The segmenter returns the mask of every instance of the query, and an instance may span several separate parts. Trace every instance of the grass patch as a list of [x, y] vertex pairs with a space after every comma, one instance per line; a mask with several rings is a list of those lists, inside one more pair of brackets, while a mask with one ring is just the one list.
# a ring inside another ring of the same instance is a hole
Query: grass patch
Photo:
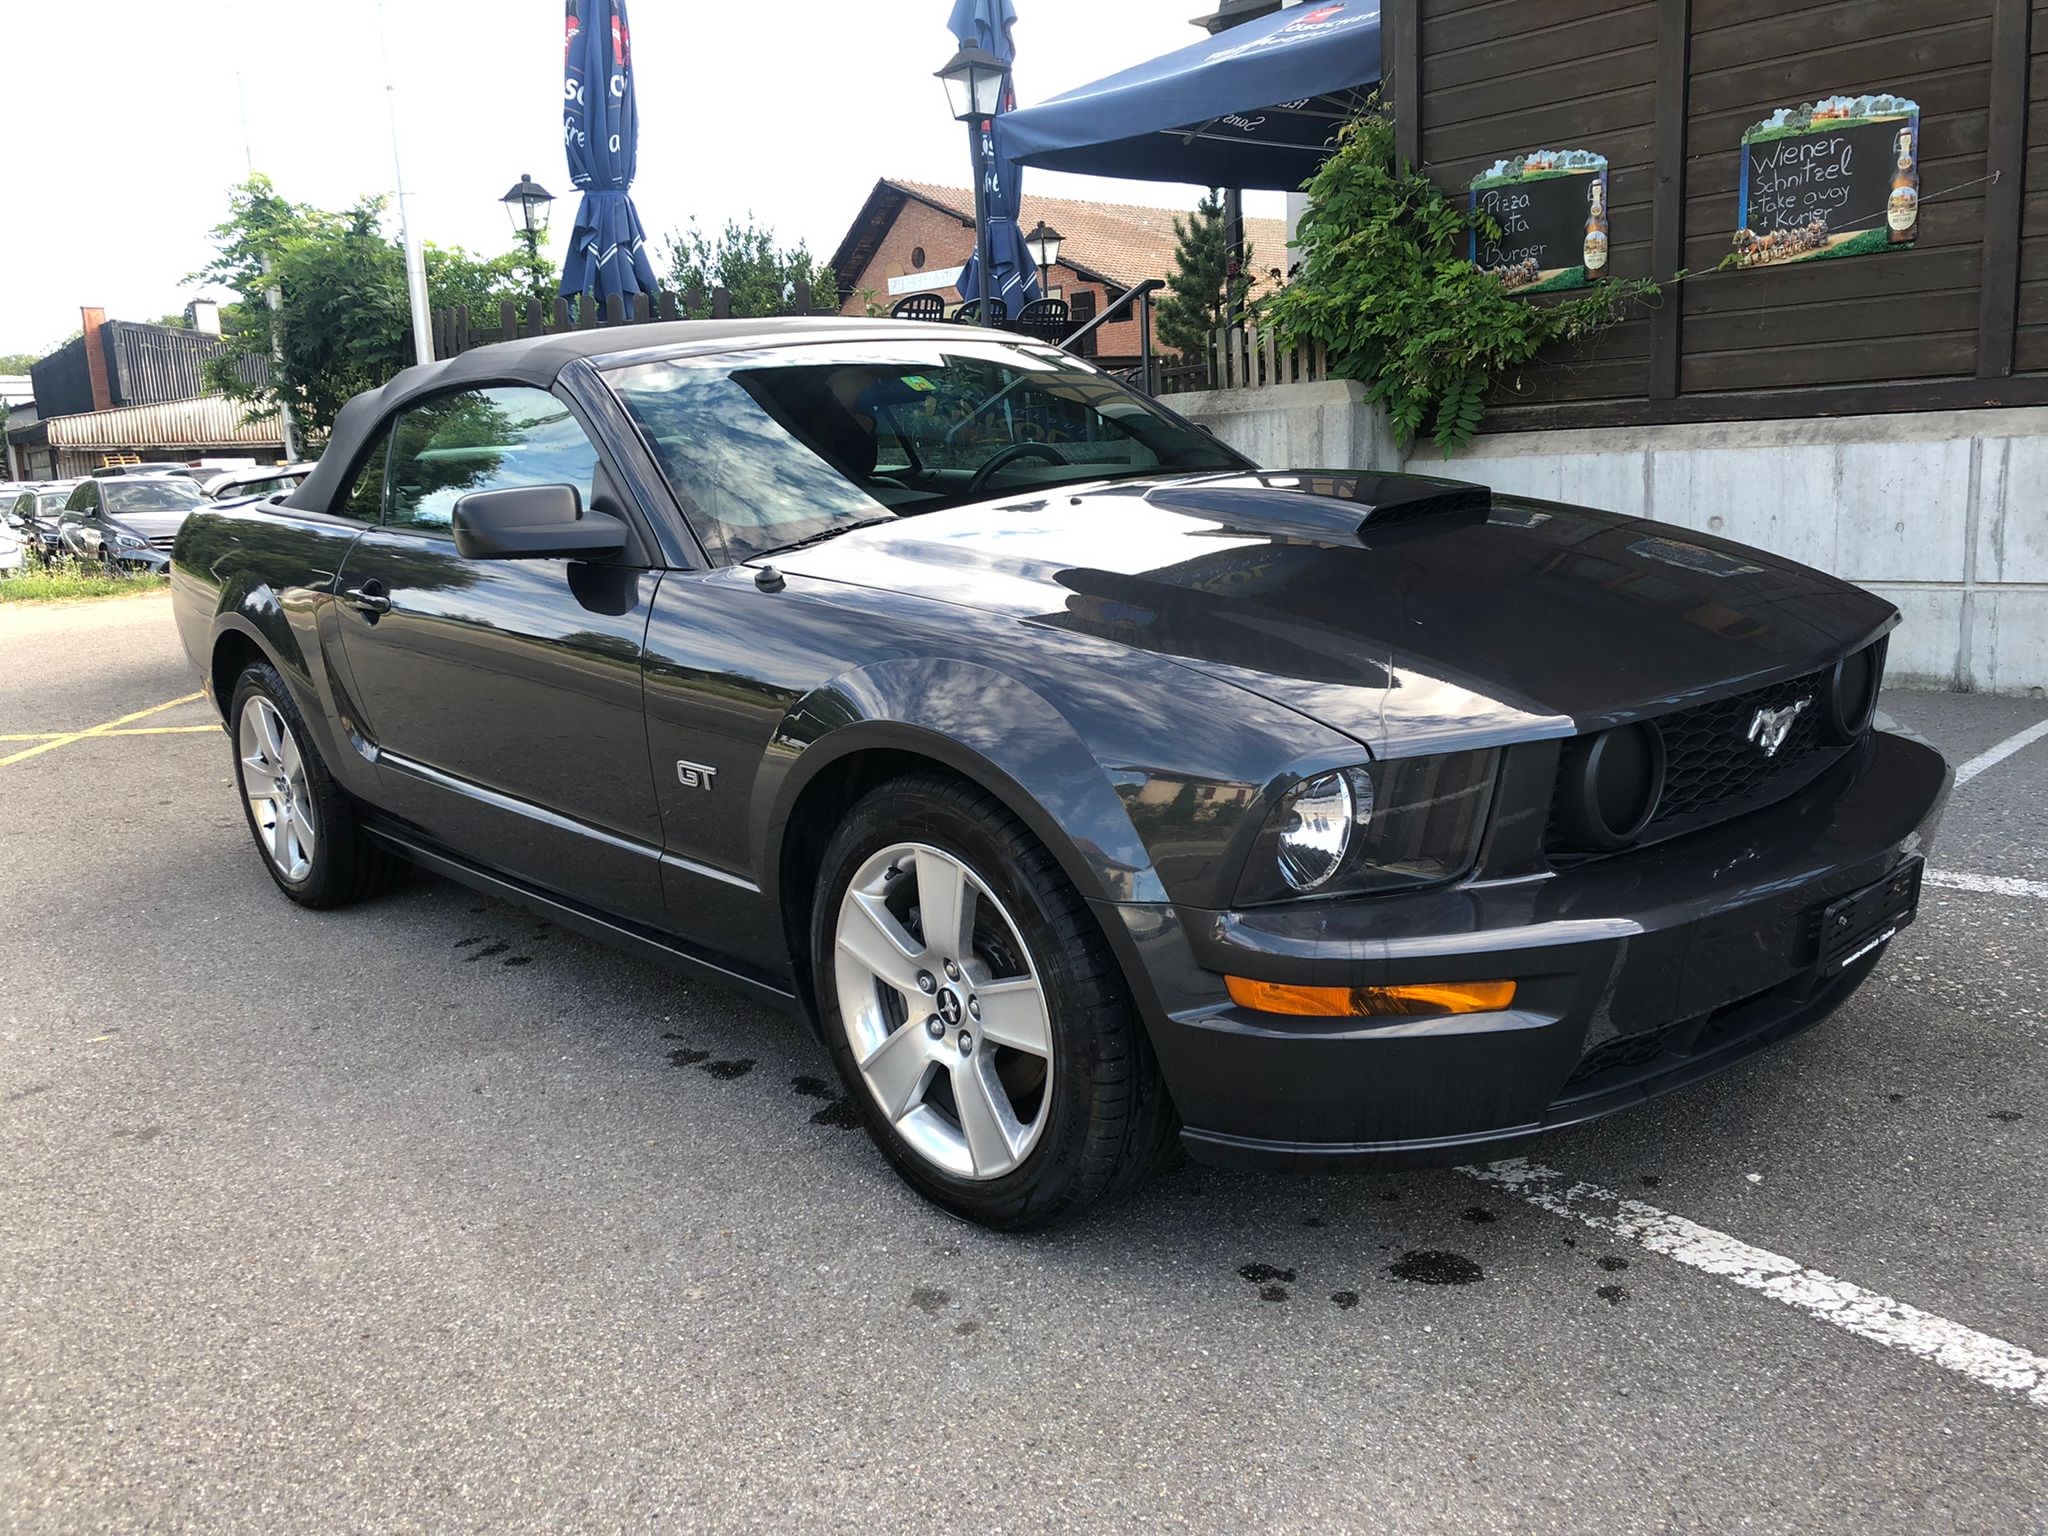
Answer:
[[0, 576], [0, 603], [23, 603], [64, 601], [128, 596], [168, 590], [168, 578], [153, 574], [110, 574], [98, 565], [65, 560], [43, 568], [24, 567]]

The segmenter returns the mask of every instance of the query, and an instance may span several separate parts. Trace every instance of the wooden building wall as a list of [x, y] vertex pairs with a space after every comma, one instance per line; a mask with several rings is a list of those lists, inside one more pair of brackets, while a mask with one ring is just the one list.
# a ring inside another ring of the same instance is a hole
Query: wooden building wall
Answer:
[[[1493, 160], [1540, 148], [1595, 149], [1610, 160], [1612, 270], [1617, 277], [1688, 275], [1656, 311], [1581, 347], [1561, 348], [1502, 391], [1489, 425], [1526, 427], [1822, 414], [1977, 405], [2048, 403], [2048, 0], [1384, 0], [1398, 138], [1438, 183], [1457, 192]], [[1736, 227], [1742, 132], [1771, 112], [1833, 95], [1885, 91], [1921, 104], [1920, 230], [1912, 250], [1738, 272], [1716, 272]]]

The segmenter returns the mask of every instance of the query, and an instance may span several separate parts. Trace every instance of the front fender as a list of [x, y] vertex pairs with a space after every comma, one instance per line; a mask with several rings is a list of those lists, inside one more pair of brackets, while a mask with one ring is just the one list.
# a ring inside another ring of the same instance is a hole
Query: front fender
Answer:
[[754, 807], [753, 841], [760, 868], [778, 885], [782, 847], [793, 811], [806, 789], [833, 766], [856, 754], [880, 750], [902, 751], [938, 762], [995, 794], [1047, 846], [1084, 897], [1111, 902], [1165, 901], [1166, 890], [1110, 776], [1062, 713], [1026, 683], [991, 667], [953, 659], [897, 658], [847, 672], [801, 698], [786, 713], [773, 739]]

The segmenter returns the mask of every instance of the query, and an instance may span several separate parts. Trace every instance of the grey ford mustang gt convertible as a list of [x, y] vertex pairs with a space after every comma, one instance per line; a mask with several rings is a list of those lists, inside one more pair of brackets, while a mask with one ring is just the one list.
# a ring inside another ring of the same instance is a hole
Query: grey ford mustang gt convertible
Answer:
[[1135, 1181], [1174, 1141], [1216, 1163], [1329, 1165], [1448, 1158], [1603, 1114], [1717, 1070], [1826, 1017], [1861, 983], [1916, 907], [1921, 861], [1948, 783], [1936, 753], [1872, 725], [1894, 608], [1847, 583], [1712, 536], [1435, 478], [1255, 467], [1205, 433], [1059, 351], [960, 327], [851, 321], [691, 323], [510, 342], [407, 373], [347, 406], [316, 473], [280, 508], [196, 512], [176, 543], [172, 577], [181, 636], [225, 719], [248, 821], [270, 876], [297, 903], [327, 908], [365, 894], [395, 856], [537, 910], [570, 927], [783, 1001], [817, 1027], [878, 1147], [930, 1199], [996, 1227], [1048, 1222]]

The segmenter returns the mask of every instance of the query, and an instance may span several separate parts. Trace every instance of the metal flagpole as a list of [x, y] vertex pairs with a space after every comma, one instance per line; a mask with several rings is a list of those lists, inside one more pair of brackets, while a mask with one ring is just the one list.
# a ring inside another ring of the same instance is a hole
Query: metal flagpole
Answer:
[[434, 361], [430, 311], [423, 255], [410, 230], [408, 198], [405, 188], [401, 156], [396, 86], [391, 69], [383, 0], [377, 0], [380, 46], [383, 58], [402, 246], [404, 250], [417, 363], [426, 364]]
[[[272, 358], [275, 369], [274, 378], [281, 385], [283, 356], [282, 338], [277, 326], [282, 307], [281, 289], [272, 281], [266, 288], [267, 305], [272, 317]], [[298, 441], [296, 423], [289, 406], [280, 393], [279, 420], [285, 463], [300, 462], [302, 455]], [[245, 79], [241, 71], [237, 70], [236, 77], [245, 147], [245, 163], [248, 176], [253, 180], [256, 174], [248, 116]], [[266, 251], [261, 258], [262, 272], [267, 280], [272, 274], [272, 260]]]

